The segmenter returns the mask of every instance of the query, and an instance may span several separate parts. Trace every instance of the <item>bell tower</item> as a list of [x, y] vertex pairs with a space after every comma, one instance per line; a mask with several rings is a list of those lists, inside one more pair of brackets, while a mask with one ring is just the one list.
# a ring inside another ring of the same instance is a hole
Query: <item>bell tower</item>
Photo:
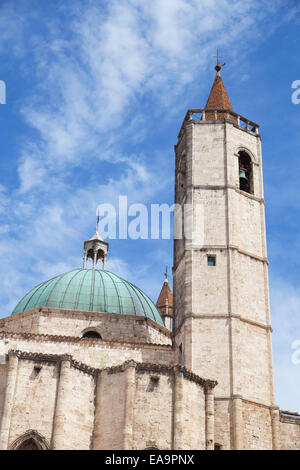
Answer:
[[217, 62], [215, 79], [205, 109], [188, 109], [180, 130], [175, 148], [175, 202], [185, 215], [183, 219], [183, 237], [174, 240], [174, 339], [180, 351], [179, 357], [182, 363], [196, 374], [219, 381], [215, 391], [215, 443], [227, 449], [276, 448], [276, 432], [278, 421], [278, 409], [274, 405], [274, 395], [268, 274], [265, 222], [265, 205], [263, 188], [261, 141], [258, 124], [234, 112], [220, 74], [222, 65]]

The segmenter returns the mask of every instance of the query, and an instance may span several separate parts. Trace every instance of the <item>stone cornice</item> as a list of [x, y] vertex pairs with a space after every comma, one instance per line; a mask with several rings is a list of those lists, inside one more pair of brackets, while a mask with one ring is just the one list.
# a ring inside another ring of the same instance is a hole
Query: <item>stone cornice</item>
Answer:
[[20, 350], [9, 350], [8, 356], [15, 356], [22, 360], [28, 360], [34, 362], [60, 363], [64, 361], [70, 362], [70, 366], [74, 368], [90, 375], [95, 376], [100, 373], [105, 372], [109, 374], [114, 374], [122, 372], [133, 366], [138, 372], [149, 372], [164, 373], [181, 374], [188, 380], [198, 384], [207, 391], [211, 390], [216, 386], [218, 382], [213, 380], [203, 378], [194, 373], [183, 366], [178, 364], [172, 365], [166, 365], [151, 363], [136, 362], [132, 359], [124, 362], [120, 365], [108, 367], [104, 369], [94, 368], [78, 361], [74, 360], [72, 356], [68, 354], [63, 354], [59, 355], [53, 354], [46, 354], [22, 351]]
[[178, 364], [170, 365], [159, 364], [151, 363], [140, 363], [133, 360], [129, 360], [119, 365], [101, 369], [109, 374], [114, 374], [123, 372], [130, 367], [135, 367], [137, 372], [151, 372], [173, 374], [181, 374], [188, 380], [196, 383], [203, 387], [205, 391], [212, 390], [216, 386], [218, 382], [213, 380], [203, 378], [194, 373], [183, 366]]
[[265, 404], [263, 403], [252, 400], [247, 400], [249, 399], [244, 398], [240, 395], [234, 395], [230, 397], [222, 396], [215, 396], [215, 401], [230, 401], [236, 398], [240, 398], [241, 399], [243, 403], [245, 403], [256, 406], [261, 408], [268, 409], [270, 410], [274, 408], [274, 406]]
[[241, 315], [230, 313], [232, 314], [219, 313], [221, 314], [203, 314], [187, 313], [181, 321], [179, 325], [174, 333], [175, 336], [179, 333], [186, 319], [192, 318], [197, 319], [236, 319], [242, 322], [264, 329], [264, 330], [272, 332], [273, 330], [271, 326], [272, 325], [265, 325], [261, 323], [251, 320], [241, 316]]
[[184, 255], [188, 252], [193, 251], [195, 252], [200, 251], [219, 250], [228, 250], [237, 251], [238, 253], [251, 258], [257, 261], [259, 261], [268, 265], [269, 265], [269, 260], [265, 257], [260, 256], [244, 250], [235, 245], [230, 245], [232, 244], [227, 245], [223, 244], [225, 245], [210, 245], [192, 246], [189, 248], [185, 248], [184, 251], [179, 259], [172, 269], [173, 274], [174, 273], [183, 259], [184, 259]]
[[49, 335], [28, 333], [16, 333], [12, 332], [2, 331], [0, 334], [0, 339], [11, 338], [20, 338], [26, 340], [32, 340], [38, 342], [48, 342], [71, 343], [79, 343], [91, 346], [101, 345], [110, 347], [117, 347], [140, 348], [144, 348], [165, 349], [172, 350], [173, 346], [170, 344], [164, 344], [141, 342], [137, 343], [137, 342], [110, 340], [106, 340], [94, 338], [84, 338], [68, 336]]
[[265, 201], [264, 198], [261, 198], [254, 195], [241, 190], [235, 186], [233, 185], [228, 184], [226, 185], [189, 185], [188, 184], [187, 189], [200, 190], [223, 190], [230, 189], [246, 197], [264, 205], [265, 205]]
[[95, 376], [97, 371], [98, 370], [78, 361], [74, 360], [72, 356], [67, 354], [63, 354], [59, 355], [28, 352], [23, 351], [19, 350], [11, 350], [8, 352], [8, 356], [15, 356], [23, 360], [27, 360], [35, 362], [45, 362], [50, 363], [48, 362], [60, 363], [64, 361], [68, 361], [72, 367], [85, 373]]

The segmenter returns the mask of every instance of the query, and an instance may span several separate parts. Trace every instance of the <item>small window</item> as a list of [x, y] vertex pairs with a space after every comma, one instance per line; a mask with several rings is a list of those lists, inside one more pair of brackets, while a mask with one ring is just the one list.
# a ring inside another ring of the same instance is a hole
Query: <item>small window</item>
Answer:
[[214, 450], [221, 450], [222, 449], [220, 444], [217, 444], [217, 442], [214, 446]]
[[152, 392], [159, 387], [159, 376], [150, 376], [149, 384], [148, 385], [146, 391], [148, 392]]
[[91, 330], [86, 332], [85, 332], [82, 337], [83, 338], [89, 338], [98, 339], [102, 339], [100, 334], [93, 330]]
[[216, 266], [216, 256], [212, 255], [208, 255], [207, 258], [207, 262], [208, 266]]

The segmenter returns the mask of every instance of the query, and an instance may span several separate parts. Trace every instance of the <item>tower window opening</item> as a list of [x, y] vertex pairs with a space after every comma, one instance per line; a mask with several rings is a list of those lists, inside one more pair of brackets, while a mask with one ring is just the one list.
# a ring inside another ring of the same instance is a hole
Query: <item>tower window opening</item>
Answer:
[[222, 450], [222, 448], [220, 444], [215, 443], [214, 448], [214, 450]]
[[244, 151], [240, 151], [239, 154], [239, 189], [246, 192], [254, 194], [253, 193], [253, 179], [252, 162], [250, 156]]
[[85, 332], [82, 337], [83, 338], [102, 339], [100, 334], [95, 331], [91, 330], [90, 330], [86, 332]]
[[207, 262], [208, 266], [216, 266], [216, 256], [212, 255], [208, 255], [207, 258]]

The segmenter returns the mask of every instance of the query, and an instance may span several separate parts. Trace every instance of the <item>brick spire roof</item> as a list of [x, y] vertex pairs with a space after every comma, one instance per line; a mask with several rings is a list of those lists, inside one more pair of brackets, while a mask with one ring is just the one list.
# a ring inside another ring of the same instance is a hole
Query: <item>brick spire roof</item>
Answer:
[[218, 70], [208, 99], [206, 104], [205, 109], [212, 109], [229, 110], [233, 111], [233, 109], [228, 96], [222, 79]]
[[168, 279], [166, 278], [163, 285], [159, 296], [156, 305], [162, 316], [167, 314], [171, 316], [172, 316], [173, 312], [173, 297], [172, 292], [169, 285]]

